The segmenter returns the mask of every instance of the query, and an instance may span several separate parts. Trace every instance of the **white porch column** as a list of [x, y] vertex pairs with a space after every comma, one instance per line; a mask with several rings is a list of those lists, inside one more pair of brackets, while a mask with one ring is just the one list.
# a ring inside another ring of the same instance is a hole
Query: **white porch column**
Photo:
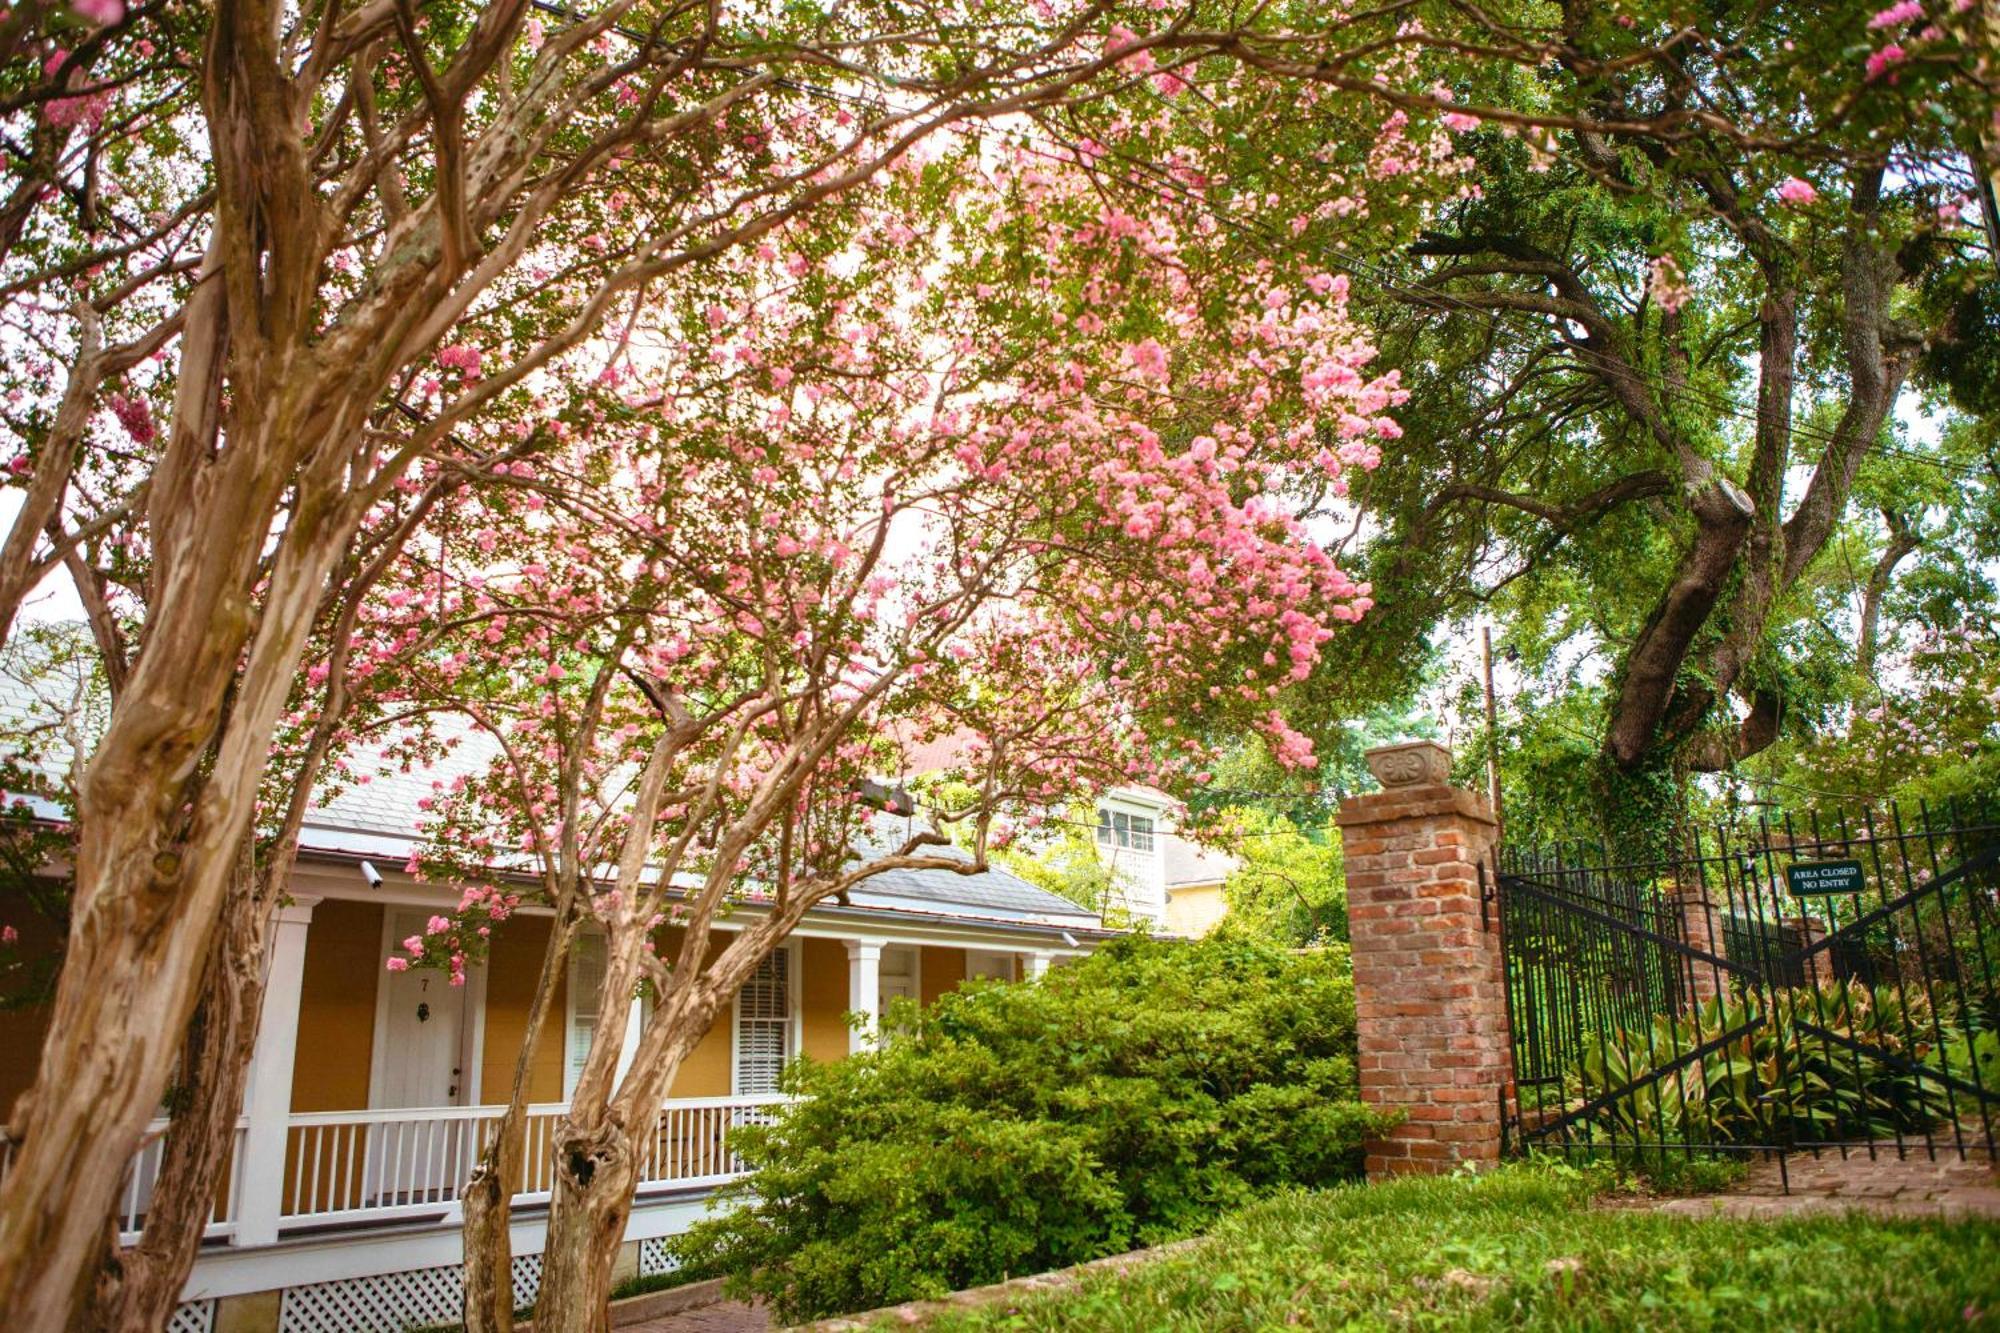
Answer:
[[848, 1011], [866, 1016], [866, 1027], [850, 1030], [850, 1054], [873, 1048], [879, 1035], [880, 979], [880, 962], [883, 946], [881, 941], [853, 939], [845, 942], [849, 961], [849, 988]]
[[1025, 978], [1031, 980], [1038, 979], [1045, 975], [1051, 964], [1053, 955], [1046, 951], [1032, 951], [1025, 956]]
[[237, 1216], [230, 1244], [241, 1246], [272, 1244], [277, 1240], [285, 1169], [289, 1116], [308, 925], [318, 897], [297, 896], [276, 914], [270, 963], [245, 1098], [246, 1132], [237, 1185]]

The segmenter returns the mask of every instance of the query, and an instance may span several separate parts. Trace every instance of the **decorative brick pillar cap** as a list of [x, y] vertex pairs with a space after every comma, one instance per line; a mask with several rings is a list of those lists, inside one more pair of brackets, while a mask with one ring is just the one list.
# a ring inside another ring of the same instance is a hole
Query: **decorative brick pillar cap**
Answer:
[[1365, 761], [1371, 773], [1385, 789], [1444, 784], [1449, 780], [1452, 756], [1445, 746], [1433, 740], [1417, 740], [1376, 747], [1365, 752]]

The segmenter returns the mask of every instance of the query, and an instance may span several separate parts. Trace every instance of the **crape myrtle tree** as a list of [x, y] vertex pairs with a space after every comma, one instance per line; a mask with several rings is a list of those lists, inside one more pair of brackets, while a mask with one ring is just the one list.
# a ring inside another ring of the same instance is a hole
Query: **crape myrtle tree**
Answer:
[[[355, 543], [418, 463], [481, 473], [520, 443], [490, 428], [529, 409], [531, 381], [617, 316], [685, 282], [705, 260], [760, 241], [867, 181], [909, 148], [953, 127], [1049, 110], [1052, 134], [1095, 98], [1224, 108], [1232, 145], [1299, 102], [1256, 102], [1236, 83], [1196, 97], [1189, 76], [1205, 57], [1236, 65], [1259, 40], [1371, 89], [1401, 80], [1396, 51], [1429, 40], [1394, 14], [1353, 17], [1254, 5], [962, 5], [911, 24], [901, 6], [869, 4], [742, 14], [711, 4], [619, 0], [578, 11], [524, 4], [131, 3], [18, 4], [0, 18], [0, 105], [10, 149], [0, 211], [0, 284], [7, 296], [6, 416], [21, 451], [7, 466], [23, 504], [0, 554], [0, 625], [11, 626], [26, 592], [61, 565], [93, 604], [100, 639], [121, 642], [114, 702], [78, 786], [72, 921], [36, 1085], [12, 1115], [13, 1162], [0, 1197], [0, 1304], [19, 1327], [60, 1327], [75, 1309], [129, 1159], [168, 1084], [255, 821], [260, 782], [311, 637], [342, 602], [340, 583], [375, 565]], [[951, 181], [939, 179], [903, 222], [920, 233], [950, 211]], [[257, 970], [256, 936], [244, 935], [230, 966]]]
[[[706, 266], [702, 285], [647, 299], [621, 324], [592, 401], [534, 459], [516, 462], [416, 535], [374, 612], [377, 643], [427, 646], [376, 682], [411, 721], [399, 749], [412, 764], [464, 744], [492, 757], [427, 800], [427, 848], [412, 868], [459, 888], [459, 906], [404, 943], [387, 967], [437, 967], [459, 982], [496, 924], [532, 900], [555, 918], [506, 1115], [467, 1192], [467, 1327], [510, 1327], [507, 1202], [521, 1182], [529, 1055], [579, 932], [602, 933], [605, 963], [596, 1034], [549, 1153], [554, 1173], [537, 1326], [602, 1328], [616, 1250], [674, 1072], [762, 959], [817, 904], [891, 869], [977, 870], [1001, 826], [1102, 781], [1183, 785], [1214, 758], [1198, 730], [1259, 729], [1289, 765], [1312, 762], [1284, 710], [1339, 621], [1359, 618], [1370, 599], [1313, 538], [1299, 513], [1376, 462], [1401, 390], [1348, 315], [1345, 284], [1297, 264], [1221, 262], [1239, 243], [1171, 193], [1124, 178], [1089, 147], [1054, 152], [1037, 133], [961, 137], [915, 154], [820, 216]], [[951, 732], [973, 738], [951, 777], [956, 801], [905, 820], [870, 803], [871, 779], [901, 770], [897, 746]], [[1363, 132], [1343, 195], [1358, 210], [1381, 183], [1359, 167], [1375, 136]], [[946, 180], [951, 208], [921, 233], [906, 220]], [[645, 994], [653, 1007], [635, 1051], [622, 1049], [628, 1012]], [[970, 828], [971, 859], [951, 852], [951, 825]]]
[[[1688, 772], [1729, 770], [1815, 716], [1831, 677], [1808, 645], [1829, 559], [1851, 560], [1883, 585], [1909, 574], [1916, 535], [1944, 523], [1943, 497], [1992, 460], [1904, 430], [1898, 416], [1921, 402], [1941, 416], [1991, 414], [1995, 334], [1995, 85], [1990, 6], [1925, 0], [1899, 4], [1557, 4], [1515, 23], [1505, 7], [1468, 19], [1500, 56], [1463, 66], [1462, 100], [1537, 108], [1538, 128], [1487, 115], [1460, 142], [1476, 159], [1480, 194], [1449, 206], [1406, 253], [1381, 259], [1367, 288], [1387, 356], [1406, 369], [1413, 402], [1366, 504], [1384, 523], [1367, 568], [1389, 615], [1343, 641], [1329, 685], [1403, 687], [1409, 638], [1490, 608], [1538, 691], [1597, 690], [1599, 714], [1580, 719], [1592, 805], [1657, 811]], [[1850, 613], [1831, 653], [1843, 665], [1874, 627]], [[1889, 470], [1921, 473], [1927, 495], [1891, 484]], [[1906, 467], [1911, 451], [1938, 465]]]
[[[351, 576], [332, 581], [310, 651], [327, 664], [299, 677], [265, 771], [256, 826], [237, 862], [163, 1105], [169, 1120], [139, 1238], [125, 1248], [109, 1228], [80, 1322], [91, 1328], [158, 1328], [176, 1305], [232, 1151], [250, 1049], [264, 993], [263, 953], [273, 909], [282, 900], [309, 804], [343, 782], [344, 754], [369, 711], [366, 691], [356, 709], [352, 685], [394, 655], [365, 657], [353, 651], [365, 597], [386, 568], [400, 534], [463, 477], [448, 469], [370, 519], [346, 558]], [[9, 803], [0, 848], [18, 907], [37, 921], [0, 920], [0, 969], [7, 973], [4, 1007], [48, 1004], [64, 955], [43, 945], [18, 957], [24, 925], [39, 942], [66, 937], [72, 904], [71, 881], [55, 872], [74, 858], [79, 782], [130, 666], [120, 616], [101, 581], [78, 581], [87, 621], [25, 624], [4, 650], [4, 668], [19, 701], [0, 726]], [[79, 565], [97, 572], [99, 541], [80, 542]], [[38, 813], [30, 797], [55, 807], [54, 818]]]

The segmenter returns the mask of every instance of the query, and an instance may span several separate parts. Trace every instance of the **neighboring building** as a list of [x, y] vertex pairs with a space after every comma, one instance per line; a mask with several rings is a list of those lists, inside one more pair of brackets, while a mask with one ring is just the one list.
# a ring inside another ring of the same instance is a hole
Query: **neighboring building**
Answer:
[[[275, 936], [269, 984], [235, 1155], [172, 1333], [199, 1333], [217, 1326], [219, 1300], [229, 1329], [362, 1333], [457, 1321], [461, 1249], [458, 1192], [509, 1086], [551, 918], [528, 906], [496, 929], [489, 957], [456, 989], [436, 970], [386, 971], [395, 943], [456, 902], [456, 892], [400, 873], [433, 773], [380, 777], [313, 812]], [[780, 1069], [789, 1058], [840, 1059], [871, 1039], [843, 1022], [848, 1011], [872, 1017], [895, 995], [930, 1001], [968, 978], [1037, 976], [1054, 961], [1087, 952], [1107, 935], [1098, 916], [996, 868], [972, 876], [940, 871], [893, 871], [854, 891], [850, 906], [820, 905], [770, 958], [680, 1068], [650, 1150], [623, 1263], [642, 1272], [663, 1268], [661, 1241], [700, 1215], [713, 1188], [742, 1171], [723, 1143], [730, 1127], [770, 1114]], [[556, 1012], [534, 1059], [528, 1191], [516, 1201], [515, 1295], [526, 1302], [538, 1284], [550, 1133], [595, 1031], [602, 939], [575, 949]], [[33, 1077], [46, 1016], [19, 1010], [0, 1015], [0, 1109]], [[129, 1237], [142, 1225], [160, 1155], [155, 1141], [138, 1156], [122, 1221]], [[20, 923], [23, 950], [38, 944], [24, 908], [0, 898], [0, 922]], [[762, 912], [752, 900], [717, 925], [726, 934]], [[631, 1050], [645, 1016], [636, 1012], [624, 1044]], [[663, 953], [675, 947], [679, 930], [661, 931]]]
[[1180, 936], [1203, 936], [1219, 922], [1226, 910], [1222, 884], [1236, 867], [1236, 858], [1183, 838], [1177, 830], [1181, 806], [1168, 794], [1148, 787], [1121, 787], [1108, 790], [1097, 801], [1095, 836], [1100, 855], [1126, 888], [1122, 907], [1155, 929]]

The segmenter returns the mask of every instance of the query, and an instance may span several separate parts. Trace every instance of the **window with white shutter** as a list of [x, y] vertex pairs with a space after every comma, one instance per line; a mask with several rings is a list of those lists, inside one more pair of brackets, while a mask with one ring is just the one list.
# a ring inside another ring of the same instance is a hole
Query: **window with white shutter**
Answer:
[[790, 951], [781, 945], [764, 958], [742, 987], [736, 1002], [736, 1026], [735, 1095], [758, 1095], [778, 1092], [779, 1074], [792, 1053], [791, 962]]
[[601, 936], [581, 935], [573, 943], [570, 954], [567, 993], [566, 1059], [564, 1073], [564, 1099], [568, 1099], [573, 1093], [588, 1055], [597, 1024], [606, 969], [605, 939]]

